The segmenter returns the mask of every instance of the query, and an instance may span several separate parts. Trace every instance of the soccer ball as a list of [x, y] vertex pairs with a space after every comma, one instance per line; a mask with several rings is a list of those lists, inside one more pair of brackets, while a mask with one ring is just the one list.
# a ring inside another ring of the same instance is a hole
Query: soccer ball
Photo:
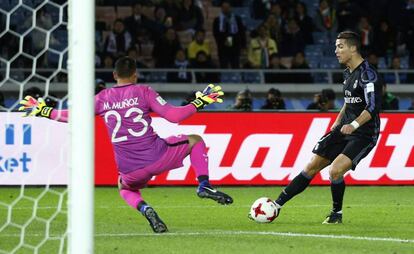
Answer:
[[251, 207], [250, 212], [250, 218], [259, 223], [269, 223], [273, 221], [277, 216], [278, 214], [278, 210], [275, 204], [271, 199], [266, 197], [263, 197], [256, 200]]

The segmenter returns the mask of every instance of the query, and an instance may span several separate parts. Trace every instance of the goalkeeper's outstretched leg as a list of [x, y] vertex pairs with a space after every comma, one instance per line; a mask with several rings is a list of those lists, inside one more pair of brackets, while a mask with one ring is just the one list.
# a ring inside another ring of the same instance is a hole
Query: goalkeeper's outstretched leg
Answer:
[[213, 200], [221, 204], [226, 205], [233, 203], [233, 199], [228, 195], [222, 192], [218, 191], [212, 187], [209, 181], [208, 160], [208, 156], [206, 152], [206, 146], [204, 140], [198, 135], [189, 135], [188, 137], [189, 143], [191, 164], [195, 170], [197, 178], [199, 185], [197, 189], [197, 195], [201, 198], [208, 198]]
[[163, 233], [168, 231], [166, 224], [162, 221], [154, 209], [144, 201], [139, 190], [134, 191], [129, 189], [123, 189], [122, 181], [119, 177], [120, 196], [126, 201], [128, 205], [137, 210], [148, 220], [150, 226], [155, 233]]

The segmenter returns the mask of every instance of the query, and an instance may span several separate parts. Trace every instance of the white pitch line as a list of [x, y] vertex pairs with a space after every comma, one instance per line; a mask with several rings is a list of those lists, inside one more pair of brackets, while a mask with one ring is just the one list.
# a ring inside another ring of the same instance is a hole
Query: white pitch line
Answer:
[[271, 232], [263, 231], [265, 232], [255, 231], [213, 231], [209, 232], [207, 231], [205, 232], [181, 232], [160, 234], [148, 233], [135, 233], [103, 234], [95, 234], [95, 237], [109, 237], [148, 236], [158, 237], [179, 236], [207, 236], [218, 235], [222, 236], [243, 235], [266, 235], [273, 236], [292, 237], [315, 238], [341, 239], [353, 240], [372, 241], [396, 242], [403, 243], [414, 243], [414, 239], [385, 238], [379, 237], [352, 236], [350, 235], [335, 235], [313, 234], [302, 233], [282, 232]]
[[[215, 235], [226, 236], [242, 235], [253, 236], [260, 235], [271, 236], [288, 237], [309, 238], [339, 239], [365, 241], [395, 242], [400, 243], [414, 243], [414, 239], [387, 238], [383, 237], [352, 236], [350, 235], [335, 235], [315, 234], [303, 233], [283, 232], [261, 231], [206, 231], [202, 232], [177, 232], [160, 234], [148, 233], [107, 233], [95, 234], [95, 237], [160, 237], [192, 236], [217, 236]], [[20, 234], [0, 234], [0, 237], [20, 237]], [[41, 234], [26, 234], [27, 237], [33, 236], [34, 237], [45, 236]]]

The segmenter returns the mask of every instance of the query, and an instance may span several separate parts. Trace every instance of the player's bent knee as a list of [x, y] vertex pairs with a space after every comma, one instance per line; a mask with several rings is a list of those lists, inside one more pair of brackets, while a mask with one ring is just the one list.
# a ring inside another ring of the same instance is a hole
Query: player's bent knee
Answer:
[[316, 154], [306, 166], [304, 171], [310, 176], [314, 177], [317, 173], [331, 163], [330, 162], [330, 161], [324, 158], [317, 155]]
[[194, 134], [188, 136], [189, 143], [191, 147], [195, 144], [201, 141], [203, 141], [203, 138], [201, 136]]
[[332, 169], [329, 171], [329, 175], [332, 182], [332, 180], [335, 181], [336, 181], [342, 178], [343, 177], [343, 173], [341, 171], [337, 171], [337, 170]]

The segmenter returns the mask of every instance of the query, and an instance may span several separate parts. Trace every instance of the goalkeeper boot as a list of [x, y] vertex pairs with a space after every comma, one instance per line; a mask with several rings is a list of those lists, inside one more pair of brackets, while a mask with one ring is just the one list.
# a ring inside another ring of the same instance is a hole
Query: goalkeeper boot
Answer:
[[233, 203], [233, 199], [228, 195], [215, 189], [208, 183], [203, 182], [198, 186], [197, 191], [197, 195], [201, 198], [208, 198], [213, 200], [219, 203], [224, 205], [231, 204]]
[[337, 212], [331, 211], [331, 212], [322, 223], [323, 224], [341, 224], [342, 222], [342, 211]]
[[157, 233], [163, 233], [168, 231], [167, 227], [164, 222], [160, 219], [158, 215], [152, 207], [148, 206], [143, 213], [144, 217], [145, 216], [154, 232]]

